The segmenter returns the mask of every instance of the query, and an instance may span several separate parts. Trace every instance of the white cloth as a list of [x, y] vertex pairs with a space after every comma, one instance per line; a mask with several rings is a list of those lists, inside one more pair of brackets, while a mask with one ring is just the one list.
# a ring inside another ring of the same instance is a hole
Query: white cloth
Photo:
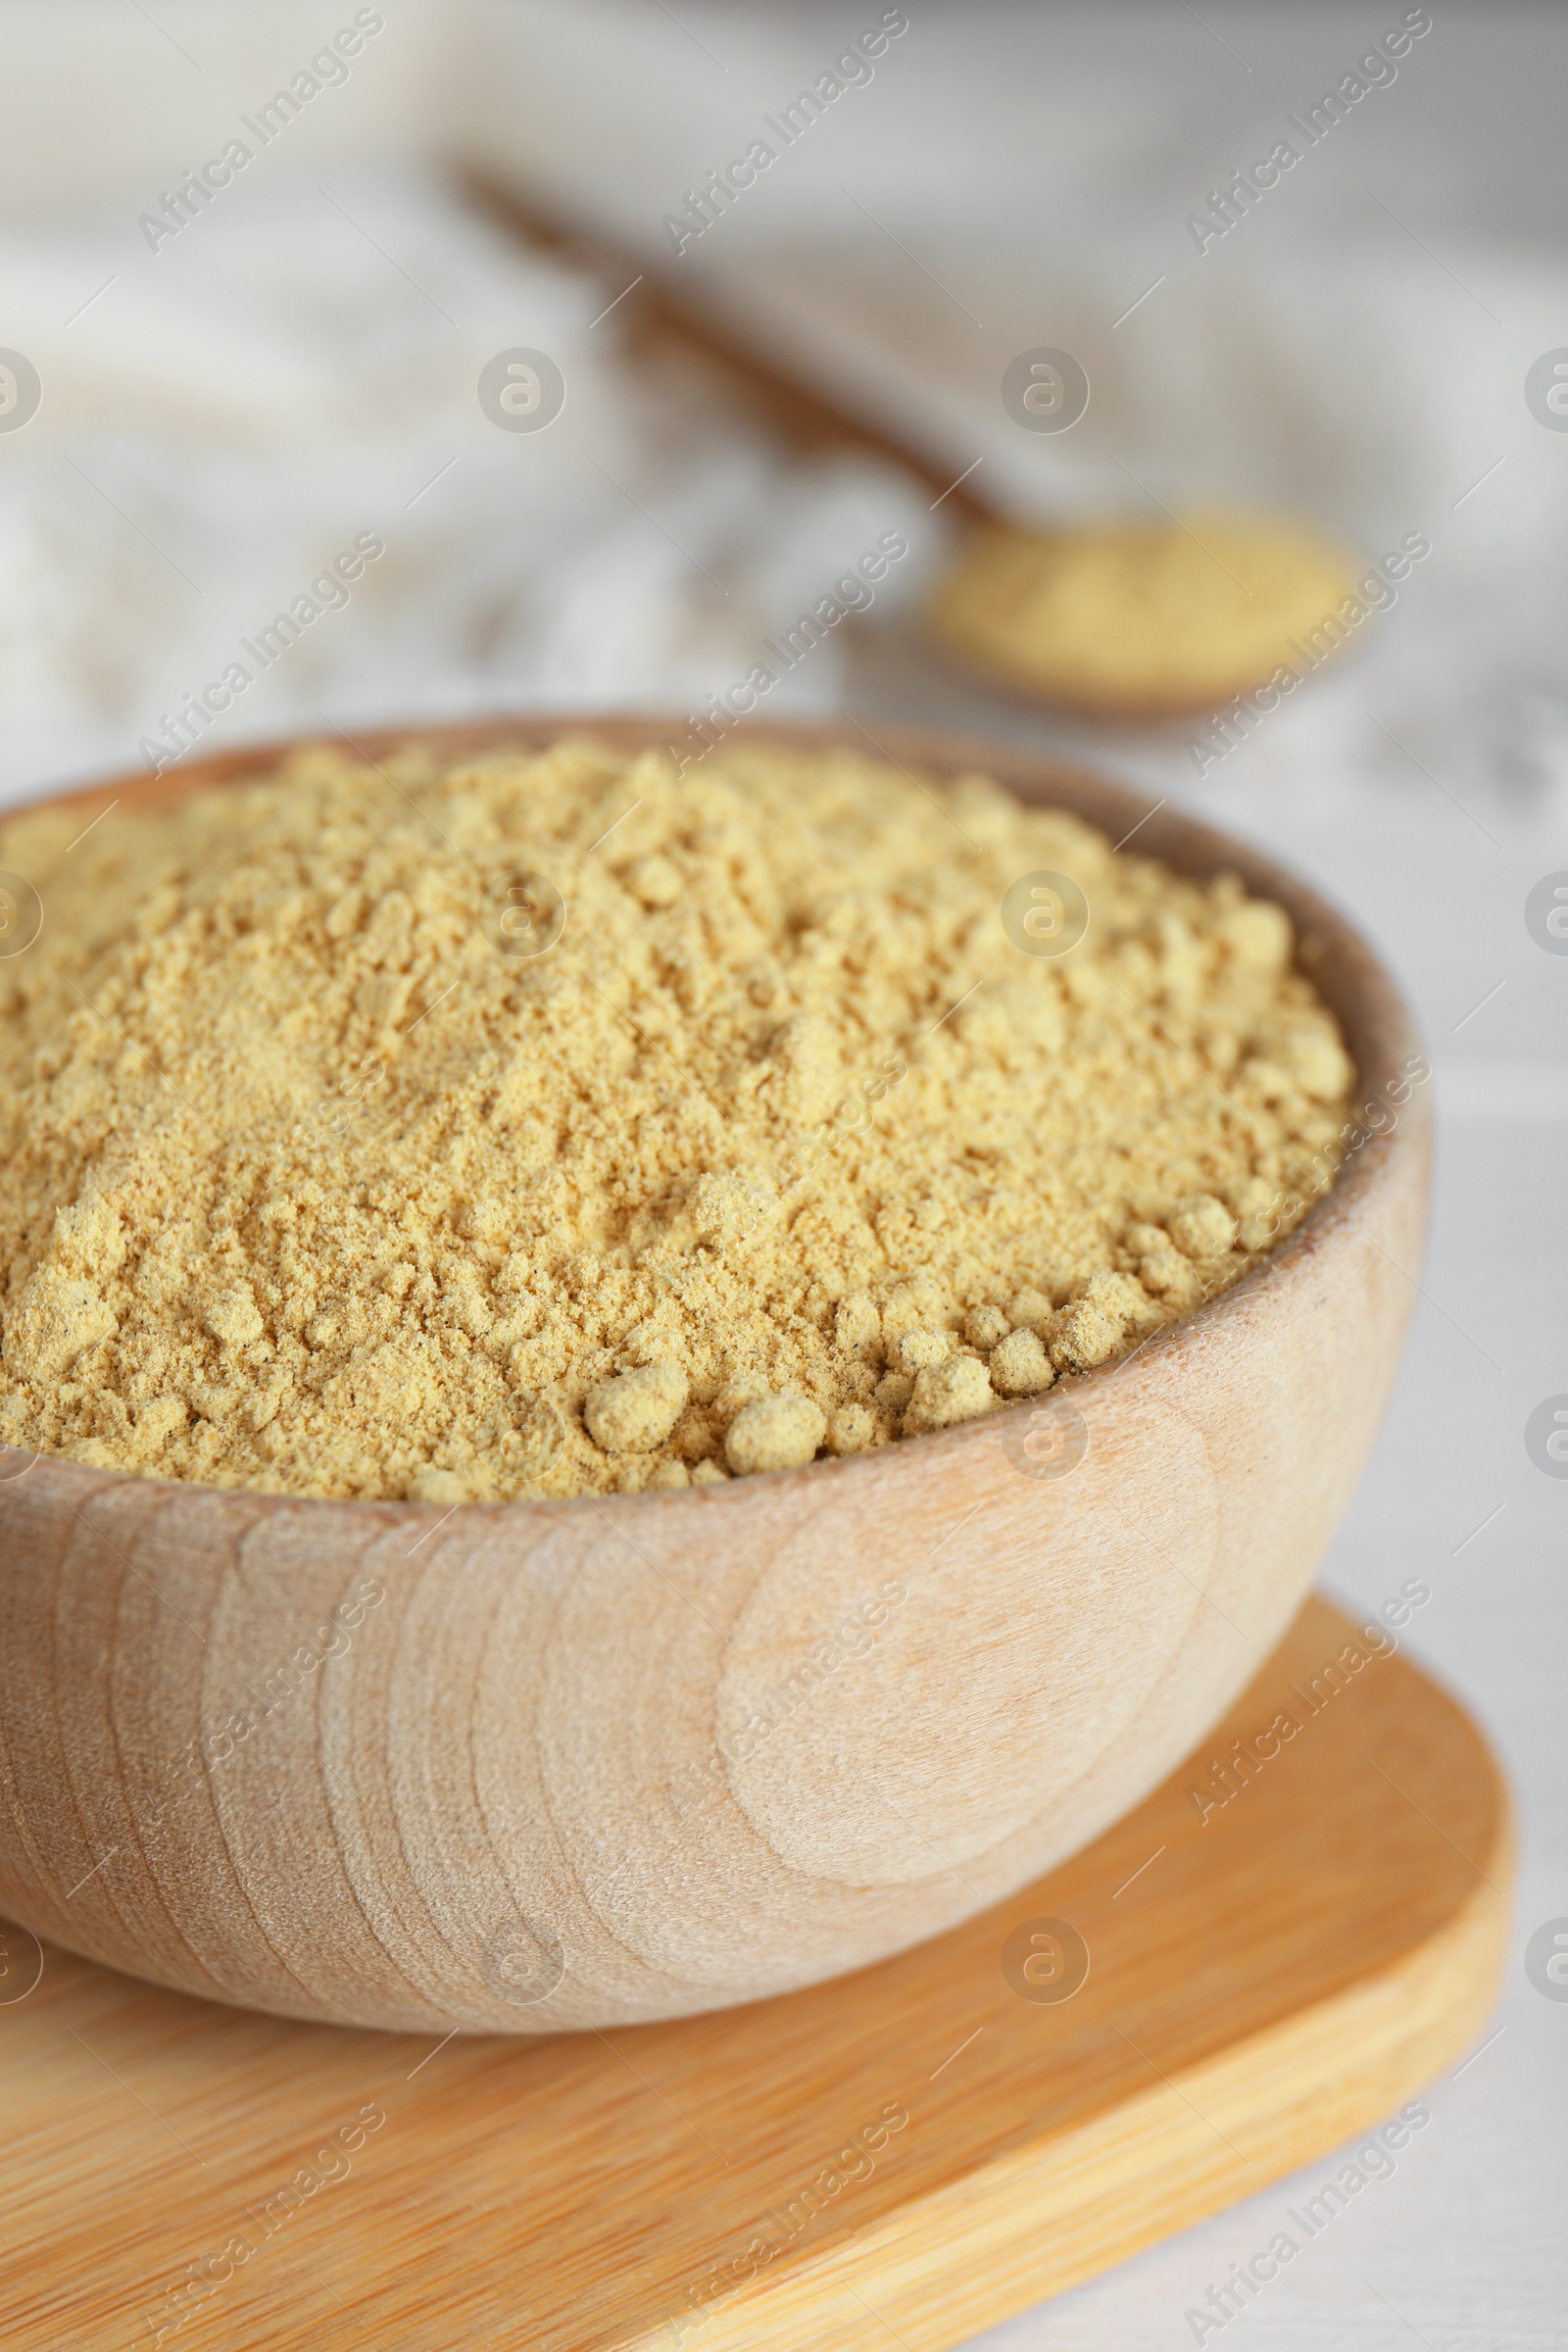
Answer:
[[[255, 674], [197, 749], [293, 729], [505, 708], [689, 708], [745, 676], [762, 639], [792, 621], [885, 532], [903, 533], [916, 552], [936, 535], [917, 484], [878, 462], [791, 463], [690, 371], [628, 358], [604, 285], [514, 245], [429, 178], [361, 172], [235, 192], [155, 253], [82, 231], [0, 230], [10, 336], [39, 369], [45, 395], [36, 416], [0, 447], [0, 721], [5, 729], [4, 798], [95, 766], [129, 765], [188, 698], [236, 661]], [[478, 374], [498, 351], [543, 349], [565, 374], [565, 407], [537, 434], [499, 430], [478, 404]], [[265, 671], [245, 647], [362, 533], [380, 537], [386, 552]], [[768, 695], [769, 710], [831, 708], [841, 683], [843, 645], [831, 637]], [[890, 607], [919, 572], [917, 552], [876, 593]], [[68, 305], [107, 279], [109, 289], [68, 327]]]

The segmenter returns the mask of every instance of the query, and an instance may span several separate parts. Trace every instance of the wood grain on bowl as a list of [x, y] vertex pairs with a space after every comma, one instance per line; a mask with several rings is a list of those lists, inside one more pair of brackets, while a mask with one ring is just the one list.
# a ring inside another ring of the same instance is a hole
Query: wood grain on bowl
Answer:
[[[1030, 801], [1061, 805], [1193, 876], [1228, 868], [1294, 914], [1303, 967], [1339, 1018], [1373, 1112], [1345, 1172], [1272, 1259], [1122, 1361], [955, 1430], [842, 1460], [700, 1491], [441, 1509], [203, 1489], [0, 1452], [0, 1907], [46, 1937], [162, 1984], [292, 2016], [403, 2029], [543, 2032], [682, 2015], [813, 1983], [947, 1929], [1073, 1852], [1148, 1792], [1235, 1696], [1293, 1616], [1365, 1458], [1392, 1382], [1421, 1247], [1429, 1144], [1423, 1089], [1391, 1109], [1385, 1090], [1418, 1050], [1399, 995], [1363, 941], [1309, 890], [1238, 843], [1125, 792], [993, 745], [885, 729], [889, 757], [938, 775], [984, 769]], [[669, 721], [561, 716], [361, 736], [369, 758], [416, 737], [443, 757], [587, 730], [624, 751], [666, 740]], [[143, 806], [264, 771], [287, 746], [266, 746], [77, 796]], [[756, 726], [747, 737], [822, 750], [841, 729]]]

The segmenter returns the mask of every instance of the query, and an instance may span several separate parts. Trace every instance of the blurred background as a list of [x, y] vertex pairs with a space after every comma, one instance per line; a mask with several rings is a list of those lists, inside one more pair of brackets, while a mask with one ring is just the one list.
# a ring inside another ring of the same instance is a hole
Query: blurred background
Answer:
[[[1567, 1389], [1568, 944], [1544, 919], [1568, 872], [1568, 246], [1561, 127], [1568, 18], [1544, 7], [1126, 5], [745, 6], [741, 0], [0, 0], [0, 801], [275, 734], [514, 709], [702, 710], [885, 532], [909, 543], [875, 597], [778, 682], [766, 713], [934, 721], [1052, 750], [1113, 772], [1268, 846], [1350, 908], [1404, 977], [1428, 1037], [1442, 1143], [1435, 1232], [1396, 1404], [1326, 1581], [1372, 1607], [1416, 1574], [1433, 1588], [1409, 1639], [1488, 1723], [1520, 1790], [1526, 1837], [1514, 1960], [1492, 2040], [1432, 2095], [1437, 2131], [1247, 2322], [1254, 2344], [1535, 2347], [1560, 2342], [1565, 2007], [1525, 1972], [1526, 1938], [1568, 1909], [1562, 1779], [1567, 1485], [1524, 1441], [1529, 1415]], [[1417, 533], [1432, 551], [1334, 660], [1218, 760], [1195, 755], [1196, 722], [1091, 727], [974, 682], [931, 646], [920, 608], [967, 531], [986, 515], [1048, 525], [1217, 507], [1301, 516], [1368, 561]], [[1276, 2227], [1289, 2183], [986, 2339], [1014, 2347], [1186, 2342], [1182, 2311]], [[1042, 346], [1072, 353], [1093, 394], [1070, 433], [1023, 430], [1000, 394], [1008, 363]], [[1287, 137], [1301, 160], [1228, 220], [1218, 193]], [[311, 582], [356, 539], [381, 546], [344, 596], [311, 598]], [[221, 712], [179, 713], [236, 659], [255, 673]], [[762, 136], [776, 160], [722, 197], [710, 177]], [[265, 667], [238, 650], [293, 606], [298, 633]], [[824, 76], [840, 85], [812, 115], [786, 111]], [[1314, 105], [1358, 85], [1308, 139]]]

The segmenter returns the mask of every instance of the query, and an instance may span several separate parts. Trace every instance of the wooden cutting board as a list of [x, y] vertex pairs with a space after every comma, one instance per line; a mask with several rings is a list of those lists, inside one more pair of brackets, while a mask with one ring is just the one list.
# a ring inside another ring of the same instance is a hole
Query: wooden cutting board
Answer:
[[523, 2352], [640, 2345], [935, 2352], [1252, 2191], [1389, 2114], [1456, 2055], [1484, 2019], [1500, 1965], [1509, 1863], [1506, 1797], [1483, 1737], [1455, 1703], [1398, 1655], [1372, 1655], [1340, 1613], [1314, 1599], [1210, 1741], [1135, 1812], [1062, 1868], [958, 1930], [871, 1970], [769, 2003], [663, 2026], [540, 2040], [422, 2039], [278, 2022], [158, 1991], [4, 1930], [0, 1972], [5, 2138], [0, 2161], [0, 2337], [9, 2352], [99, 2352], [177, 2342], [181, 2352]]

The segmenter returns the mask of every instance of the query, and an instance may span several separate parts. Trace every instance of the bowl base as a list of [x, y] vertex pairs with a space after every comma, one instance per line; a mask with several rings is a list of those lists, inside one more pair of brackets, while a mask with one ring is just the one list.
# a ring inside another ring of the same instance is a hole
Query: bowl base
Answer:
[[916, 2352], [935, 2352], [1223, 2207], [1381, 2122], [1455, 2057], [1484, 2019], [1501, 1966], [1510, 1849], [1505, 1794], [1482, 1734], [1452, 1699], [1397, 1655], [1370, 1655], [1341, 1613], [1314, 1598], [1214, 1735], [1141, 1806], [1061, 1868], [956, 1931], [871, 1969], [784, 1998], [670, 2024], [544, 2039], [423, 2039], [289, 2023], [164, 1992], [0, 1929], [0, 2032], [11, 2100], [0, 2180], [10, 2245], [7, 2342], [17, 2352], [120, 2346], [138, 2332], [243, 2352], [361, 2352], [368, 2338], [428, 2352], [459, 2343], [574, 2352], [651, 2344], [884, 2351], [891, 2329]]

